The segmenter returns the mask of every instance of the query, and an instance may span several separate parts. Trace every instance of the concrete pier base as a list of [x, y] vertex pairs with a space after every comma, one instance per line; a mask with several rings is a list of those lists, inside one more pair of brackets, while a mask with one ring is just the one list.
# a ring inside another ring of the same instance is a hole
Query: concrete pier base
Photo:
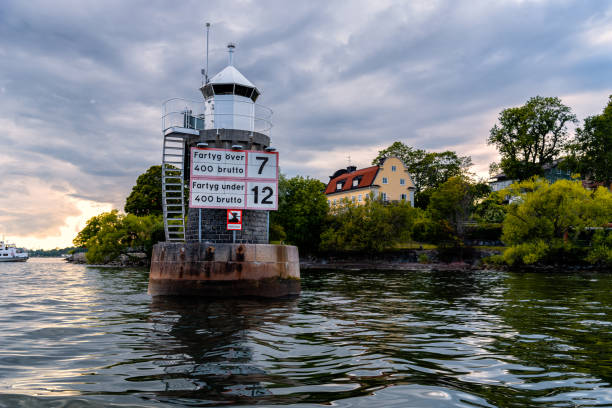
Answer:
[[282, 297], [299, 295], [301, 289], [298, 248], [294, 246], [258, 244], [234, 244], [199, 242], [178, 243], [165, 242], [154, 245], [152, 254], [148, 293], [152, 296], [188, 296], [208, 298], [231, 297]]

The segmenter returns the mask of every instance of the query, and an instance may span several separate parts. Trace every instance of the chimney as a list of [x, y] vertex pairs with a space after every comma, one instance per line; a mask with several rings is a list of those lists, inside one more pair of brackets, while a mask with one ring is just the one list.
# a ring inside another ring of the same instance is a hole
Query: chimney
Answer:
[[357, 167], [352, 165], [351, 165], [347, 167], [347, 172], [350, 173], [351, 173], [357, 170]]

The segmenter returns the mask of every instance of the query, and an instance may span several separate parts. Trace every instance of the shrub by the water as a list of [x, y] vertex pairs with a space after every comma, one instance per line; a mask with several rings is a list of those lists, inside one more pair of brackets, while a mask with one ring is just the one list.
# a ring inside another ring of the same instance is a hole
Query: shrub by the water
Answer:
[[327, 200], [323, 192], [325, 185], [318, 180], [307, 177], [298, 176], [288, 179], [282, 175], [279, 179], [279, 204], [278, 211], [271, 212], [270, 221], [270, 237], [272, 241], [284, 241], [289, 244], [298, 246], [301, 254], [312, 252], [318, 249], [321, 232], [324, 224], [328, 208]]
[[154, 244], [164, 239], [163, 221], [161, 216], [150, 215], [139, 217], [132, 214], [119, 214], [116, 209], [91, 218], [73, 241], [75, 245], [87, 248], [86, 258], [88, 263], [103, 263], [115, 260], [121, 254], [131, 248], [141, 251], [150, 256]]
[[336, 250], [347, 250], [373, 252], [380, 252], [385, 249], [392, 248], [399, 243], [410, 241], [412, 228], [420, 210], [413, 208], [408, 202], [386, 203], [369, 195], [362, 206], [346, 200], [341, 207], [330, 214], [328, 222], [329, 226], [321, 235], [321, 249], [325, 251]]
[[[612, 239], [607, 228], [612, 218], [612, 192], [602, 187], [593, 192], [584, 189], [579, 181], [560, 180], [551, 185], [545, 180], [531, 180], [514, 184], [508, 188], [507, 193], [512, 199], [513, 203], [509, 205], [506, 217], [504, 221], [502, 239], [508, 247], [502, 256], [507, 265], [527, 265], [536, 263], [561, 264], [586, 262], [611, 264]], [[588, 243], [583, 238], [590, 231], [597, 231]]]

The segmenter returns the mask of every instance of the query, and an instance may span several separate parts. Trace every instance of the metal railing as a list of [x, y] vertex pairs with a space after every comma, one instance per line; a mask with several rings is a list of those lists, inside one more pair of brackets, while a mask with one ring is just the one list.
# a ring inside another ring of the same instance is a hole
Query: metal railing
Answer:
[[[195, 130], [228, 128], [224, 123], [231, 119], [241, 120], [241, 123], [249, 123], [248, 130], [270, 136], [272, 126], [271, 118], [273, 111], [268, 107], [250, 102], [237, 100], [230, 101], [233, 103], [243, 103], [251, 108], [252, 114], [226, 113], [212, 113], [206, 116], [206, 104], [209, 102], [189, 100], [182, 98], [170, 98], [162, 104], [162, 133], [173, 127], [181, 127]], [[218, 103], [224, 103], [229, 101], [222, 100]]]

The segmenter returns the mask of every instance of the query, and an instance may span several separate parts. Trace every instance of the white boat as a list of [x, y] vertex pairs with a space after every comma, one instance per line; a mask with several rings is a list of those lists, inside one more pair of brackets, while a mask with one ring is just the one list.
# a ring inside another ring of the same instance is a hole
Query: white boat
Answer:
[[4, 241], [0, 241], [0, 262], [23, 262], [27, 261], [29, 257], [27, 252], [24, 252], [21, 248], [17, 248], [15, 244], [6, 242]]

